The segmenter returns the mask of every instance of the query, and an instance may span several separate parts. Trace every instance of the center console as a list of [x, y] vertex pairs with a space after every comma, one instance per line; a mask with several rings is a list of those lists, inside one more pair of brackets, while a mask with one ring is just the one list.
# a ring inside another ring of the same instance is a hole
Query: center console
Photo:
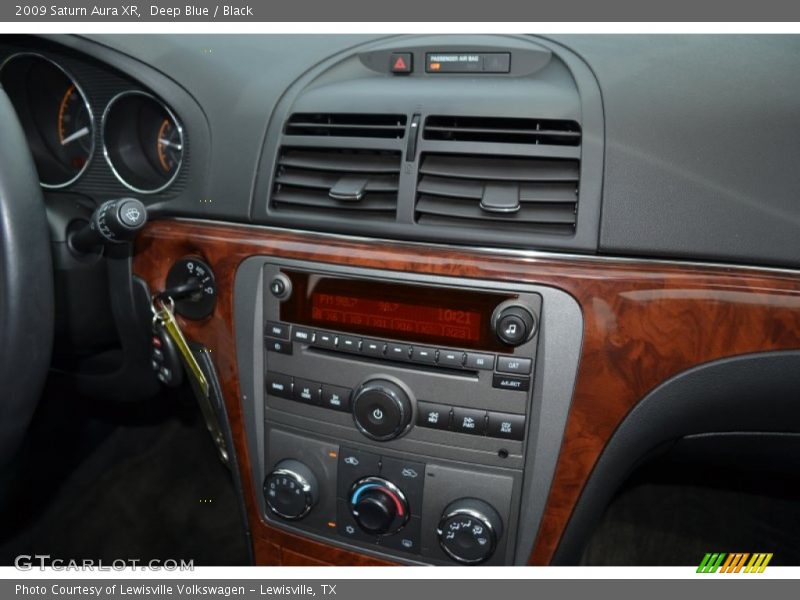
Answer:
[[237, 351], [253, 473], [262, 518], [271, 525], [399, 562], [430, 564], [513, 564], [528, 557], [559, 447], [577, 365], [581, 320], [575, 301], [553, 288], [353, 268], [256, 256], [245, 261], [238, 270], [235, 288]]

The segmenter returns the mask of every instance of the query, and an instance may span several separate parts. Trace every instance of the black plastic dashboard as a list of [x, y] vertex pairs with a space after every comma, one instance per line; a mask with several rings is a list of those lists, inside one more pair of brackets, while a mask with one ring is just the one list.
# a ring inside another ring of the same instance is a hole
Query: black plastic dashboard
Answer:
[[[408, 118], [432, 105], [435, 113], [462, 114], [472, 98], [484, 98], [482, 106], [465, 111], [495, 117], [566, 115], [583, 128], [582, 168], [595, 161], [597, 182], [582, 176], [576, 235], [568, 236], [517, 235], [507, 231], [481, 239], [480, 230], [491, 231], [492, 224], [481, 224], [468, 239], [480, 245], [557, 249], [588, 253], [653, 256], [783, 266], [797, 265], [800, 255], [800, 225], [793, 214], [798, 186], [798, 98], [797, 40], [788, 36], [554, 36], [549, 39], [518, 36], [153, 36], [100, 36], [2, 39], [61, 54], [87, 88], [108, 88], [80, 63], [109, 65], [111, 74], [162, 98], [185, 124], [190, 150], [185, 171], [171, 192], [151, 195], [149, 202], [167, 201], [162, 210], [171, 215], [298, 226], [300, 221], [278, 217], [267, 209], [267, 197], [284, 122], [301, 90], [315, 93], [299, 99], [301, 109], [336, 113], [352, 99], [351, 110], [407, 114]], [[374, 72], [365, 80], [365, 66], [355, 58], [377, 49], [437, 48], [543, 49], [554, 52], [545, 80], [558, 76], [552, 65], [563, 62], [579, 92], [577, 102], [542, 92], [511, 72], [508, 87], [497, 74], [428, 74], [420, 63], [410, 77]], [[369, 229], [380, 236], [442, 241], [442, 236], [380, 224]], [[110, 196], [121, 191], [111, 178], [87, 178], [85, 184], [96, 181]], [[342, 82], [358, 82], [349, 98]], [[585, 145], [595, 141], [602, 149], [591, 155]], [[328, 109], [323, 102], [327, 91], [332, 99]], [[355, 223], [350, 231], [364, 234]], [[456, 235], [444, 239], [459, 244]]]

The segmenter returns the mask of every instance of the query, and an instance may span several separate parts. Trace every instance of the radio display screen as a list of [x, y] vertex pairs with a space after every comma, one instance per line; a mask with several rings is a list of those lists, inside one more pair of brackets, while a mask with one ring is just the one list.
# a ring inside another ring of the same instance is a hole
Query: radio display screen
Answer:
[[372, 280], [318, 275], [299, 271], [283, 271], [291, 279], [293, 291], [290, 298], [281, 303], [280, 316], [282, 321], [333, 331], [426, 344], [498, 351], [508, 351], [508, 347], [501, 343], [491, 330], [491, 317], [497, 305], [516, 296], [508, 294], [469, 289], [389, 282], [380, 279]]
[[387, 332], [400, 332], [425, 337], [445, 338], [454, 340], [478, 342], [480, 338], [482, 314], [474, 310], [466, 310], [400, 302], [387, 299], [382, 300], [328, 293], [312, 293], [311, 300], [312, 320], [316, 323], [333, 328], [339, 325], [347, 326], [367, 327], [371, 330], [379, 329]]

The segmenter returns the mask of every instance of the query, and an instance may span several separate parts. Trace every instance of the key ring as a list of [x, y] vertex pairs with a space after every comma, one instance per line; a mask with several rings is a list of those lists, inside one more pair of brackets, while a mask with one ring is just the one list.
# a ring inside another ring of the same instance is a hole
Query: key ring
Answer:
[[[161, 321], [160, 311], [164, 309], [165, 306], [168, 306], [169, 313], [174, 311], [175, 303], [173, 299], [167, 295], [166, 299], [159, 294], [154, 294], [151, 298], [151, 302], [150, 307], [153, 314], [153, 325], [155, 326], [157, 322]], [[161, 309], [156, 309], [156, 302], [161, 302]]]

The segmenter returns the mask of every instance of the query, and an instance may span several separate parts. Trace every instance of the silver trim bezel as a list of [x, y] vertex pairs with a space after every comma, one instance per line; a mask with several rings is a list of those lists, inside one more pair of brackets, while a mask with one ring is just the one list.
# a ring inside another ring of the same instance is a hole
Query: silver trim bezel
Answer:
[[[170, 187], [175, 181], [182, 170], [186, 148], [185, 143], [184, 130], [180, 121], [167, 104], [152, 94], [141, 90], [127, 90], [117, 94], [109, 100], [103, 112], [101, 120], [101, 137], [103, 154], [106, 162], [117, 180], [125, 187], [133, 192], [146, 195], [159, 193]], [[125, 97], [135, 95], [142, 96], [155, 102], [163, 108], [175, 124], [181, 141], [181, 158], [173, 175], [162, 186], [152, 189], [145, 189], [139, 188], [128, 182], [117, 170], [109, 154], [106, 138], [106, 128], [108, 115], [116, 102]]]
[[39, 181], [41, 188], [52, 190], [63, 189], [77, 182], [85, 173], [93, 161], [95, 156], [96, 146], [96, 121], [95, 116], [87, 96], [82, 87], [70, 71], [54, 60], [37, 52], [29, 52], [25, 51], [15, 53], [6, 58], [0, 66], [0, 77], [2, 77], [2, 71], [10, 62], [18, 58], [25, 57], [33, 57], [44, 61], [52, 65], [62, 72], [70, 81], [75, 87], [82, 99], [89, 116], [91, 133], [91, 148], [86, 162], [79, 172], [66, 182], [57, 184], [50, 184]]
[[289, 469], [283, 468], [278, 468], [269, 473], [264, 485], [266, 486], [267, 481], [274, 476], [285, 476], [294, 479], [300, 486], [305, 495], [306, 501], [306, 506], [303, 512], [297, 515], [287, 515], [282, 513], [271, 505], [269, 501], [265, 499], [265, 504], [273, 513], [282, 518], [290, 521], [299, 520], [305, 517], [310, 512], [314, 505], [311, 484], [301, 475]]
[[[447, 555], [455, 561], [462, 564], [475, 565], [480, 564], [491, 558], [496, 550], [498, 539], [498, 535], [488, 517], [476, 510], [469, 508], [458, 508], [443, 515], [438, 523], [436, 532], [440, 547]], [[453, 553], [445, 546], [441, 538], [443, 531], [443, 527], [448, 519], [462, 515], [466, 515], [479, 521], [483, 524], [490, 533], [491, 542], [488, 555], [484, 558], [476, 560], [468, 560]]]

